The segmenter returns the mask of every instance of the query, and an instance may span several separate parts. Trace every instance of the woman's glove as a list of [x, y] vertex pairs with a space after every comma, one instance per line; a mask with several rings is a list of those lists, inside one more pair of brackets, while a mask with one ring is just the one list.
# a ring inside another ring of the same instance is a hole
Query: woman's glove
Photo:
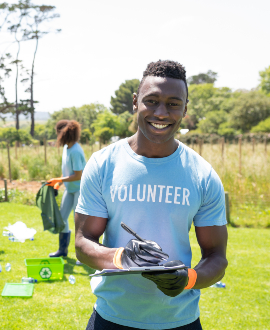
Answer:
[[118, 248], [114, 256], [113, 262], [116, 267], [120, 269], [127, 269], [131, 267], [154, 266], [158, 266], [160, 262], [169, 258], [169, 256], [163, 252], [161, 248], [157, 243], [153, 241], [147, 240], [146, 243], [135, 239], [131, 239], [127, 244], [125, 248]]
[[[162, 291], [166, 296], [174, 297], [178, 295], [185, 289], [191, 289], [195, 285], [197, 277], [197, 272], [193, 269], [180, 269], [175, 271], [167, 272], [147, 272], [142, 273], [142, 276], [152, 281], [156, 284], [158, 289]], [[171, 267], [180, 265], [184, 265], [180, 260], [171, 261], [162, 265], [165, 267]]]
[[54, 187], [56, 184], [57, 183], [62, 182], [62, 177], [58, 178], [53, 178], [49, 180], [48, 180], [46, 185], [49, 186], [50, 186]]

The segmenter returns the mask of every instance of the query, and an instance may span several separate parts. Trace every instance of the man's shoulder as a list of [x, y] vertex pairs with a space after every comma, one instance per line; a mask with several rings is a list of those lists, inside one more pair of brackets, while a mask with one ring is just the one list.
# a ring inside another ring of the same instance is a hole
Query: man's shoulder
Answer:
[[211, 171], [212, 167], [210, 163], [209, 163], [201, 156], [195, 151], [191, 148], [184, 144], [180, 142], [182, 147], [181, 158], [185, 161], [187, 165], [193, 166], [195, 167], [197, 171], [207, 171], [207, 172]]

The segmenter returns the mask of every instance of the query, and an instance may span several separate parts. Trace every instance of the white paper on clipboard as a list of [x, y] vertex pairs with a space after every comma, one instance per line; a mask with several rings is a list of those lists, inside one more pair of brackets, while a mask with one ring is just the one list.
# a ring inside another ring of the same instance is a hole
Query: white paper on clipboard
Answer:
[[188, 267], [184, 265], [178, 265], [180, 266], [168, 267], [161, 266], [145, 267], [132, 267], [128, 269], [104, 269], [93, 274], [88, 275], [91, 277], [102, 276], [106, 276], [125, 275], [136, 274], [140, 274], [144, 272], [159, 272], [157, 271], [167, 272], [180, 269], [187, 269]]

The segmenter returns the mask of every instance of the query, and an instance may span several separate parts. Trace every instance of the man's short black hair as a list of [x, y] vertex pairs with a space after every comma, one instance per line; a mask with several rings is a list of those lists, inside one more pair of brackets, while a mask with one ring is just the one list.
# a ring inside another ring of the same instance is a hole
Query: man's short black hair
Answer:
[[138, 94], [142, 84], [147, 76], [151, 76], [164, 77], [178, 79], [183, 80], [185, 84], [187, 92], [187, 98], [188, 96], [188, 89], [186, 79], [186, 72], [184, 66], [179, 63], [175, 61], [165, 60], [164, 61], [160, 60], [156, 62], [152, 62], [148, 64], [146, 69], [143, 73], [143, 77], [138, 88], [137, 94]]

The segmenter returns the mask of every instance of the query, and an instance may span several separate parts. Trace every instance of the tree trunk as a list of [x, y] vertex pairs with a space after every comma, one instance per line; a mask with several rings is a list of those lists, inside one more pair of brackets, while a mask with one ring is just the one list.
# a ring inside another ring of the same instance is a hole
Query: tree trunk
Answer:
[[33, 88], [34, 70], [34, 66], [35, 58], [38, 46], [38, 36], [36, 39], [36, 46], [32, 63], [31, 80], [30, 92], [31, 94], [30, 100], [31, 116], [31, 126], [30, 133], [33, 138], [34, 135], [34, 128], [35, 124], [34, 119], [34, 103]]
[[20, 51], [20, 42], [18, 41], [16, 35], [15, 37], [18, 44], [18, 49], [16, 59], [16, 73], [15, 90], [15, 100], [16, 118], [16, 129], [19, 130], [19, 117], [18, 100], [18, 76], [19, 72], [18, 65], [18, 59]]

